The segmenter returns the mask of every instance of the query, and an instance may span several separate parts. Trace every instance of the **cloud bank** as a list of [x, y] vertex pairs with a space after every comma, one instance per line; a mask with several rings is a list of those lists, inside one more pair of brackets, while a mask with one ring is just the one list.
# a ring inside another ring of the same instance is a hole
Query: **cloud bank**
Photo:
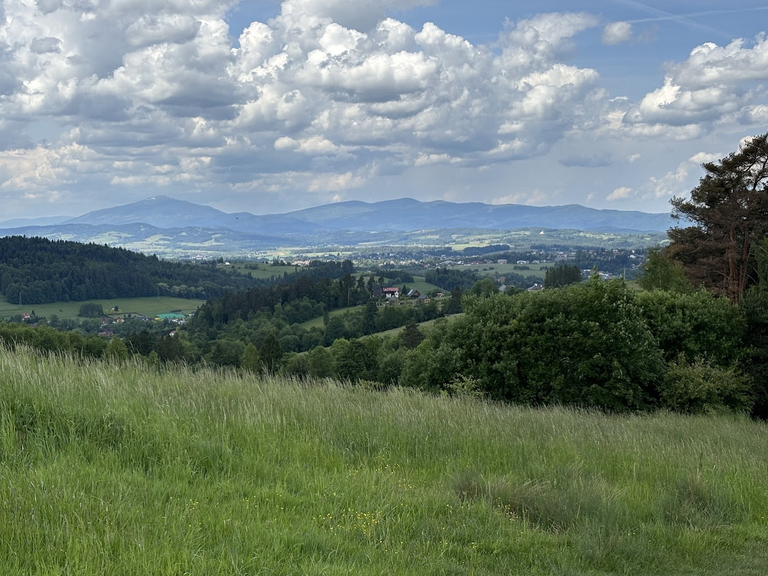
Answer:
[[[60, 202], [79, 198], [86, 202], [110, 189], [141, 197], [160, 189], [199, 193], [216, 191], [268, 198], [280, 194], [303, 206], [344, 197], [344, 191], [360, 189], [377, 178], [435, 166], [476, 169], [538, 157], [575, 134], [593, 134], [595, 139], [693, 139], [724, 122], [747, 124], [765, 122], [768, 112], [764, 89], [756, 83], [768, 79], [768, 42], [762, 35], [753, 42], [738, 40], [724, 47], [709, 43], [695, 48], [686, 61], [669, 65], [663, 84], [637, 102], [610, 97], [600, 85], [599, 71], [567, 63], [576, 36], [601, 24], [598, 16], [582, 13], [545, 14], [507, 23], [493, 47], [473, 44], [428, 22], [418, 29], [386, 16], [389, 10], [434, 4], [435, 0], [284, 0], [275, 19], [250, 24], [237, 39], [232, 37], [225, 17], [239, 3], [235, 0], [3, 0], [5, 19], [0, 19], [0, 199]], [[599, 151], [565, 157], [560, 165], [600, 168], [612, 164], [611, 153]], [[616, 45], [632, 38], [632, 25], [618, 21], [603, 28], [603, 42]], [[610, 199], [622, 199], [628, 194], [617, 188]]]

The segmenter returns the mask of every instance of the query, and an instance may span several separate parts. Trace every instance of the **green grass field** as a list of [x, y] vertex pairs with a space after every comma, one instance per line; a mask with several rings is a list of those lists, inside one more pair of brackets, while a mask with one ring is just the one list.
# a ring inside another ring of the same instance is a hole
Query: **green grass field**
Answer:
[[445, 290], [433, 284], [426, 282], [423, 276], [414, 276], [414, 282], [406, 283], [407, 287], [411, 289], [415, 289], [424, 294], [428, 294], [430, 291], [435, 290], [445, 292]]
[[533, 409], [496, 405], [470, 399], [434, 397], [403, 388], [380, 392], [328, 382], [299, 382], [179, 368], [158, 371], [138, 364], [92, 364], [0, 350], [0, 564], [4, 575], [216, 574], [221, 575], [563, 575], [763, 575], [768, 564], [768, 484], [765, 424], [734, 416], [686, 417], [669, 415], [613, 416], [555, 408]]
[[246, 268], [250, 263], [238, 262], [233, 262], [232, 267], [241, 274], [247, 276], [251, 276], [256, 279], [268, 279], [275, 276], [282, 277], [285, 272], [289, 274], [296, 272], [296, 267], [292, 266], [272, 266], [271, 264], [259, 263], [259, 270], [253, 270]]
[[[146, 297], [144, 298], [112, 299], [87, 301], [101, 304], [106, 312], [117, 306], [122, 314], [139, 314], [151, 317], [174, 310], [179, 310], [183, 313], [192, 313], [205, 302], [203, 300], [187, 299], [167, 297]], [[63, 319], [71, 319], [78, 318], [79, 307], [87, 302], [62, 302], [43, 304], [36, 304], [19, 306], [9, 302], [0, 295], [0, 320], [18, 315], [24, 312], [29, 313], [33, 311], [39, 316], [49, 318], [54, 314]]]
[[456, 268], [462, 270], [476, 270], [479, 274], [493, 276], [496, 271], [502, 276], [513, 273], [525, 276], [534, 276], [543, 279], [547, 268], [555, 265], [551, 262], [542, 264], [528, 264], [529, 270], [515, 270], [515, 264], [493, 264], [473, 265], [457, 266]]

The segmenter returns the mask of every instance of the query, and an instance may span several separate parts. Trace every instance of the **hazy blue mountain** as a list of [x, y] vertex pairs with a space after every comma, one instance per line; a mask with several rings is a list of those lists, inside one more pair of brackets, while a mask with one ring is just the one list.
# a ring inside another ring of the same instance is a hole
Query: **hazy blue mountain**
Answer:
[[458, 232], [472, 230], [493, 235], [498, 231], [529, 229], [606, 233], [662, 233], [674, 224], [669, 214], [654, 214], [613, 210], [597, 210], [578, 205], [539, 207], [519, 205], [491, 205], [479, 203], [421, 202], [410, 198], [370, 203], [357, 201], [336, 203], [282, 214], [256, 215], [245, 212], [229, 214], [210, 207], [158, 195], [139, 202], [96, 211], [52, 225], [38, 226], [17, 226], [23, 222], [0, 227], [0, 236], [11, 235], [40, 236], [47, 238], [106, 244], [169, 258], [202, 254], [206, 257], [224, 255], [253, 256], [259, 251], [282, 247], [354, 245], [362, 243], [383, 245], [411, 244], [420, 238], [419, 231], [429, 230], [430, 241], [442, 244], [451, 244], [449, 231]]
[[213, 226], [218, 224], [217, 220], [222, 219], [228, 215], [211, 207], [195, 204], [191, 202], [176, 200], [166, 196], [155, 196], [138, 202], [90, 212], [78, 217], [68, 220], [66, 224], [115, 225], [142, 223], [162, 228], [180, 227], [206, 225]]
[[170, 228], [200, 227], [207, 228], [222, 228], [254, 234], [277, 234], [308, 233], [321, 231], [322, 227], [306, 222], [281, 215], [265, 216], [258, 216], [245, 212], [231, 214], [220, 211], [214, 208], [172, 198], [165, 196], [155, 196], [138, 202], [90, 212], [79, 217], [67, 220], [65, 224], [87, 224], [97, 226], [112, 226], [141, 223], [165, 229]]
[[143, 223], [162, 228], [202, 227], [207, 228], [223, 228], [250, 233], [284, 236], [289, 235], [307, 236], [336, 231], [411, 231], [429, 229], [471, 228], [504, 230], [529, 227], [599, 231], [665, 231], [674, 224], [669, 214], [652, 214], [635, 211], [599, 210], [577, 205], [556, 206], [494, 205], [479, 203], [455, 203], [442, 201], [422, 202], [408, 198], [371, 203], [357, 201], [343, 202], [300, 210], [285, 214], [255, 215], [245, 212], [230, 214], [212, 208], [163, 196], [156, 196], [139, 202], [88, 213], [80, 217], [68, 220], [67, 224], [116, 225]]
[[397, 231], [458, 228], [509, 229], [537, 227], [552, 229], [575, 229], [597, 231], [665, 231], [675, 224], [669, 214], [653, 214], [634, 211], [598, 210], [578, 205], [552, 206], [543, 207], [520, 205], [491, 205], [480, 203], [422, 202], [410, 198], [370, 203], [356, 201], [333, 204], [291, 212], [285, 216], [319, 225], [331, 230], [372, 231], [392, 230]]
[[86, 243], [94, 243], [126, 248], [134, 251], [166, 257], [201, 254], [208, 256], [216, 256], [222, 254], [236, 254], [245, 255], [251, 252], [285, 246], [295, 246], [298, 242], [289, 238], [247, 233], [226, 228], [187, 227], [179, 228], [161, 228], [142, 223], [112, 225], [66, 224], [51, 226], [36, 226], [8, 229], [0, 229], [0, 237], [12, 235], [35, 236], [56, 240], [65, 240]]
[[4, 221], [0, 222], [0, 229], [5, 229], [20, 228], [32, 226], [40, 226], [55, 225], [71, 219], [71, 216], [53, 216], [51, 217], [29, 218], [23, 218]]

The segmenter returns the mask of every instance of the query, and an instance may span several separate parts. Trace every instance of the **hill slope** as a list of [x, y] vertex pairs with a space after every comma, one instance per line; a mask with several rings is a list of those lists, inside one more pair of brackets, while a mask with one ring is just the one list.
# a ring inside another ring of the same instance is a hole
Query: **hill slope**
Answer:
[[0, 561], [6, 574], [70, 573], [84, 576], [110, 574], [334, 574], [423, 576], [448, 574], [501, 575], [689, 574], [750, 576], [763, 573], [768, 561], [768, 477], [764, 474], [766, 425], [731, 417], [688, 418], [663, 414], [640, 417], [609, 416], [558, 409], [531, 410], [394, 389], [384, 393], [327, 383], [300, 383], [178, 368], [164, 372], [134, 364], [87, 364], [0, 349], [0, 408], [3, 481], [0, 485]]
[[166, 295], [205, 299], [221, 295], [227, 291], [247, 288], [254, 283], [250, 278], [210, 266], [177, 263], [164, 261], [120, 248], [112, 248], [101, 245], [49, 240], [37, 237], [8, 236], [0, 239], [0, 291], [9, 301], [33, 304], [63, 301], [82, 301], [91, 299], [140, 297]]

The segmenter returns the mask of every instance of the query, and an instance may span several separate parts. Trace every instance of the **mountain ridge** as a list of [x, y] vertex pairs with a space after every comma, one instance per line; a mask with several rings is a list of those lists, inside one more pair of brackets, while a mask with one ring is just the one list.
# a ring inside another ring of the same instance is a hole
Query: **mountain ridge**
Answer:
[[576, 204], [548, 206], [531, 206], [516, 204], [455, 203], [441, 200], [426, 202], [405, 198], [375, 202], [350, 201], [324, 205], [276, 214], [255, 215], [247, 212], [227, 213], [208, 206], [164, 196], [154, 196], [138, 202], [94, 211], [66, 221], [62, 224], [118, 225], [142, 223], [162, 228], [178, 228], [189, 226], [208, 228], [225, 227], [235, 231], [273, 235], [304, 235], [336, 231], [410, 231], [431, 229], [472, 228], [496, 230], [535, 227], [592, 231], [659, 232], [665, 231], [674, 224], [670, 214], [664, 213], [595, 209]]
[[583, 235], [637, 235], [657, 238], [675, 223], [669, 214], [655, 214], [632, 211], [598, 210], [578, 205], [539, 207], [520, 205], [493, 205], [481, 203], [423, 202], [408, 198], [369, 203], [360, 201], [341, 202], [279, 214], [256, 215], [246, 212], [226, 213], [211, 207], [163, 196], [154, 196], [138, 202], [90, 212], [57, 224], [33, 225], [0, 226], [0, 237], [16, 235], [110, 245], [168, 258], [227, 255], [250, 258], [266, 251], [279, 251], [303, 246], [315, 248], [366, 245], [419, 245], [426, 241], [449, 246], [456, 238], [487, 236], [499, 244], [518, 231], [529, 231], [533, 235], [545, 229], [555, 233]]

